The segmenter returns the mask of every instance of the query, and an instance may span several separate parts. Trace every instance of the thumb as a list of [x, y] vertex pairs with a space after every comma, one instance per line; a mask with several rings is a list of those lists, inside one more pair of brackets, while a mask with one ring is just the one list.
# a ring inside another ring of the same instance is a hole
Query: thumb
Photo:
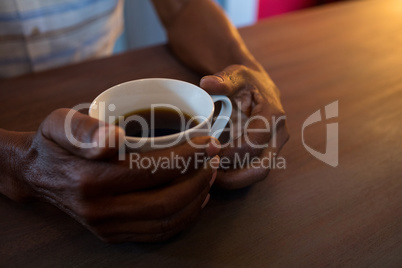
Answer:
[[222, 71], [212, 75], [205, 76], [201, 79], [200, 83], [200, 87], [204, 89], [207, 92], [212, 95], [223, 95], [230, 96], [240, 89], [244, 87], [246, 82], [244, 72], [245, 67], [241, 65], [230, 65]]
[[105, 123], [105, 122], [92, 118], [77, 111], [69, 109], [58, 109], [51, 113], [42, 123], [39, 130], [43, 137], [54, 142], [71, 153], [78, 156], [89, 159], [101, 159], [110, 157], [118, 152], [119, 148], [124, 144], [124, 130], [119, 127]]

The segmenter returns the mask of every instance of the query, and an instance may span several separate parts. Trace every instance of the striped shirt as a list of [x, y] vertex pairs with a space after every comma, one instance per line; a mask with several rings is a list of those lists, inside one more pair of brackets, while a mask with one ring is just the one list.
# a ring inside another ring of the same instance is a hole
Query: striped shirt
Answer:
[[123, 30], [123, 18], [122, 13], [124, 0], [0, 0], [0, 78], [16, 76], [31, 72], [35, 72], [84, 60], [108, 55], [112, 53], [115, 42]]

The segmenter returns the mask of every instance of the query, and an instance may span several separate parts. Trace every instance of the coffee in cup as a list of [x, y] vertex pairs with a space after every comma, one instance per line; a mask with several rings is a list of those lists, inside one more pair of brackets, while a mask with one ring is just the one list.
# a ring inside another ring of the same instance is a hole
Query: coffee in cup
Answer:
[[[100, 94], [92, 103], [89, 110], [89, 116], [113, 125], [117, 122], [126, 132], [126, 141], [131, 149], [139, 151], [147, 151], [171, 147], [198, 136], [210, 136], [218, 138], [230, 119], [232, 108], [231, 102], [227, 96], [211, 96], [201, 88], [190, 83], [172, 79], [155, 78], [151, 79], [144, 79], [127, 82], [113, 87]], [[223, 104], [216, 120], [212, 124], [215, 107], [214, 103], [219, 101]], [[180, 120], [176, 120], [180, 116]]]

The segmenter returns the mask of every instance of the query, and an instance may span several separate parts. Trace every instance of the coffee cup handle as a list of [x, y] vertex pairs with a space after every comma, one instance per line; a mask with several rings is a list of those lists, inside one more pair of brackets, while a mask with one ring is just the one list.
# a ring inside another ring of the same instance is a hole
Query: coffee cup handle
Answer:
[[210, 136], [214, 137], [214, 138], [218, 139], [229, 121], [232, 113], [232, 104], [229, 98], [225, 96], [221, 95], [215, 95], [211, 97], [214, 103], [220, 101], [222, 102], [222, 105], [221, 110], [210, 130]]

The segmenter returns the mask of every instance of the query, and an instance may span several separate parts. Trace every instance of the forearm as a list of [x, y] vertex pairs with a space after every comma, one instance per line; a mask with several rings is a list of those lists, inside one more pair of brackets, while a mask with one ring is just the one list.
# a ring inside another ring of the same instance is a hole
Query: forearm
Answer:
[[226, 67], [233, 64], [243, 64], [251, 67], [257, 65], [256, 61], [245, 45], [237, 30], [226, 17], [223, 11], [212, 0], [153, 0], [154, 5], [166, 29], [170, 45], [174, 53], [186, 64], [191, 68], [204, 74], [208, 74], [215, 73], [222, 70]]
[[29, 194], [28, 195], [29, 190], [24, 177], [26, 165], [25, 157], [31, 144], [33, 134], [29, 133], [13, 132], [0, 129], [0, 193], [16, 201], [27, 201]]

